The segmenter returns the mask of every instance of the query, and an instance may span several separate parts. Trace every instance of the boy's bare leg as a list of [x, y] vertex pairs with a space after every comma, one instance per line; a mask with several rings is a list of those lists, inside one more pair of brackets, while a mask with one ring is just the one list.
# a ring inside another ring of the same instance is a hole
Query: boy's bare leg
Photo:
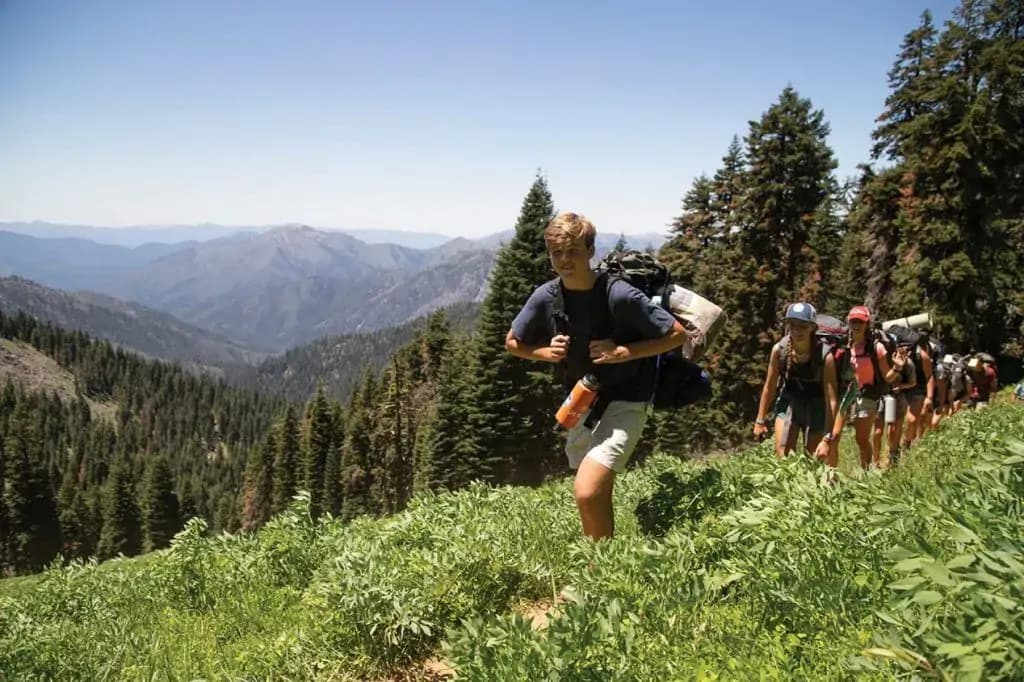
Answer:
[[614, 530], [614, 523], [612, 503], [612, 494], [616, 473], [593, 459], [584, 458], [580, 464], [574, 481], [574, 494], [582, 525], [583, 533], [594, 541], [612, 537]]

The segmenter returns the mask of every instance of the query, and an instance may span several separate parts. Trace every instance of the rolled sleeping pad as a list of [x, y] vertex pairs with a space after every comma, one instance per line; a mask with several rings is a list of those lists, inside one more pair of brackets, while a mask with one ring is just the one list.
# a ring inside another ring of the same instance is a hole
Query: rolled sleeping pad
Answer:
[[[706, 350], [707, 346], [713, 342], [724, 326], [726, 318], [722, 309], [711, 301], [692, 291], [678, 285], [673, 285], [669, 295], [669, 304], [667, 308], [685, 327], [689, 337], [682, 347], [682, 355], [692, 361], [699, 360]], [[656, 296], [651, 299], [656, 305], [662, 305], [661, 296]]]
[[931, 313], [926, 312], [906, 317], [884, 321], [880, 324], [884, 331], [893, 326], [900, 326], [918, 330], [931, 330], [933, 325], [933, 319]]

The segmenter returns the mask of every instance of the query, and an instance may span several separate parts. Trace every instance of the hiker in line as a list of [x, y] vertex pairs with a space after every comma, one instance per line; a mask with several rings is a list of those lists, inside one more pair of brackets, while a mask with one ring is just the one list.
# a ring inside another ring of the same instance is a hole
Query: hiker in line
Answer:
[[902, 357], [903, 365], [899, 377], [886, 391], [886, 395], [891, 395], [895, 402], [895, 418], [886, 425], [884, 408], [885, 396], [880, 402], [874, 428], [873, 451], [873, 462], [876, 467], [882, 468], [881, 453], [883, 432], [885, 432], [888, 451], [888, 468], [898, 465], [900, 454], [900, 443], [904, 421], [909, 406], [906, 392], [916, 387], [916, 376], [914, 363], [908, 356], [907, 348], [897, 347], [891, 351], [889, 356], [895, 366], [895, 355]]
[[948, 399], [950, 403], [950, 415], [955, 414], [968, 403], [973, 390], [973, 386], [965, 357], [959, 356], [953, 356], [952, 368], [949, 379], [949, 392]]
[[817, 336], [816, 311], [809, 303], [797, 302], [788, 306], [784, 317], [785, 335], [772, 349], [754, 428], [754, 438], [759, 441], [768, 435], [768, 416], [770, 408], [776, 416], [774, 420], [775, 452], [778, 457], [784, 457], [795, 449], [798, 434], [802, 434], [805, 451], [813, 456], [824, 433], [831, 431], [838, 404], [835, 361], [830, 348]]
[[615, 476], [624, 471], [648, 419], [648, 403], [654, 392], [657, 376], [655, 356], [683, 345], [688, 337], [683, 326], [674, 316], [627, 282], [617, 278], [609, 281], [607, 272], [592, 270], [590, 262], [595, 253], [596, 230], [589, 220], [575, 213], [561, 213], [547, 225], [544, 235], [550, 261], [558, 277], [538, 287], [513, 321], [504, 345], [511, 354], [524, 359], [559, 364], [567, 393], [584, 375], [593, 374], [599, 382], [599, 397], [588, 418], [567, 431], [566, 452], [570, 468], [575, 469], [574, 495], [584, 534], [594, 540], [612, 536], [614, 529], [612, 498]]
[[949, 388], [951, 369], [950, 363], [945, 362], [944, 358], [934, 351], [938, 350], [933, 345], [932, 350], [933, 375], [935, 386], [934, 394], [935, 398], [929, 429], [936, 429], [949, 412]]
[[918, 338], [912, 357], [914, 361], [917, 382], [915, 387], [908, 392], [909, 403], [903, 440], [903, 449], [907, 450], [916, 440], [924, 435], [931, 423], [931, 413], [933, 408], [935, 396], [935, 380], [928, 334], [922, 332]]
[[894, 383], [899, 377], [905, 360], [902, 354], [893, 355], [893, 366], [889, 365], [887, 348], [882, 342], [877, 340], [870, 326], [871, 318], [869, 309], [864, 305], [852, 307], [847, 318], [849, 329], [847, 351], [853, 376], [839, 406], [839, 413], [833, 424], [832, 431], [823, 438], [816, 454], [820, 457], [829, 457], [830, 461], [838, 463], [838, 442], [848, 415], [855, 423], [855, 437], [860, 453], [861, 467], [867, 471], [873, 461], [872, 434], [879, 403], [885, 384]]
[[981, 357], [976, 356], [967, 364], [973, 388], [971, 398], [975, 410], [987, 408], [992, 395], [997, 389], [997, 380], [995, 370], [991, 363], [984, 362]]

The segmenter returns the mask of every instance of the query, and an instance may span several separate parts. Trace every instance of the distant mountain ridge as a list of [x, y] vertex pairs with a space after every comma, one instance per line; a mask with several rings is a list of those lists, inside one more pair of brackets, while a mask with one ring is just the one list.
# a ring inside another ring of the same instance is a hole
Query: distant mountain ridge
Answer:
[[[249, 349], [275, 353], [326, 335], [371, 331], [400, 324], [445, 306], [483, 300], [496, 250], [514, 236], [511, 230], [479, 240], [457, 238], [428, 249], [415, 249], [393, 244], [369, 244], [343, 232], [327, 232], [302, 225], [287, 225], [260, 232], [240, 232], [204, 241], [143, 245], [131, 248], [69, 238], [42, 239], [0, 230], [0, 275], [20, 275], [46, 286], [75, 291], [90, 290], [142, 304]], [[619, 236], [599, 234], [597, 245], [598, 259], [613, 247]], [[653, 233], [627, 245], [636, 248], [657, 247]]]
[[190, 365], [221, 368], [258, 362], [268, 354], [244, 347], [229, 340], [180, 321], [168, 314], [134, 303], [91, 292], [67, 292], [48, 288], [21, 277], [0, 277], [0, 311], [12, 316], [20, 311], [61, 327], [81, 331], [151, 357], [174, 360]]
[[[97, 243], [131, 248], [152, 243], [173, 244], [186, 241], [205, 241], [238, 234], [257, 234], [289, 225], [227, 226], [210, 223], [191, 225], [174, 225], [107, 227], [62, 224], [43, 221], [24, 222], [0, 222], [0, 230], [41, 238], [71, 238], [86, 239]], [[438, 246], [452, 240], [451, 236], [437, 233], [393, 230], [349, 229], [319, 228], [324, 231], [348, 234], [370, 244], [391, 243], [410, 248], [426, 249]]]

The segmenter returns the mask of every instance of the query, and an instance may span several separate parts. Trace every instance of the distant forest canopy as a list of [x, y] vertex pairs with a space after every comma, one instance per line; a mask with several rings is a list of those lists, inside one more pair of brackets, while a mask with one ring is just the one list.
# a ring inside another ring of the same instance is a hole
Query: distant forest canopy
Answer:
[[[515, 360], [502, 347], [510, 322], [536, 286], [552, 277], [541, 232], [556, 210], [546, 180], [538, 175], [524, 198], [513, 239], [500, 250], [490, 275], [491, 287], [471, 326], [437, 311], [373, 371], [366, 362], [334, 368], [314, 351], [283, 373], [272, 366], [247, 385], [284, 392], [290, 401], [194, 375], [167, 363], [146, 361], [104, 343], [23, 317], [0, 317], [1, 337], [33, 346], [73, 372], [78, 396], [70, 400], [11, 383], [0, 388], [0, 552], [7, 573], [36, 571], [57, 555], [111, 557], [164, 546], [188, 515], [203, 515], [215, 531], [257, 529], [299, 490], [309, 491], [312, 513], [352, 517], [395, 512], [419, 491], [460, 488], [476, 478], [491, 483], [535, 484], [567, 470], [558, 439], [549, 426], [561, 392], [551, 367]], [[750, 429], [770, 348], [780, 335], [779, 313], [788, 302], [801, 299], [839, 317], [853, 304], [866, 303], [879, 319], [930, 311], [938, 334], [951, 351], [988, 350], [1019, 372], [1024, 312], [1024, 8], [1020, 3], [965, 0], [943, 27], [935, 27], [929, 13], [906, 35], [889, 76], [889, 95], [875, 127], [873, 157], [851, 184], [837, 182], [826, 114], [790, 87], [727, 146], [720, 167], [693, 180], [659, 256], [677, 280], [726, 308], [730, 320], [706, 360], [716, 391], [711, 402], [651, 419], [637, 459], [657, 449], [680, 456], [735, 445]], [[87, 399], [115, 403], [114, 417], [92, 415]], [[365, 346], [369, 355], [383, 346], [371, 339]], [[343, 382], [355, 388], [346, 396], [335, 388]]]

